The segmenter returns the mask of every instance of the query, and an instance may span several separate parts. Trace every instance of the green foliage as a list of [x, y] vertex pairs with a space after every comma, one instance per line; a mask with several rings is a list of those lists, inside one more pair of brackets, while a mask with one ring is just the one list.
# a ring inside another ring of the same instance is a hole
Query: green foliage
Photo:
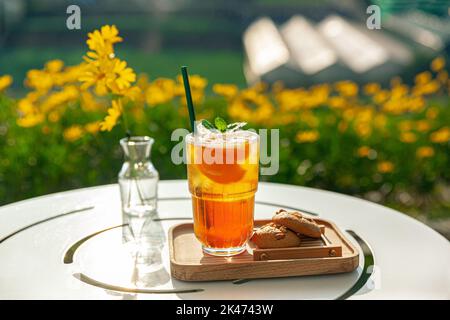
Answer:
[[[448, 216], [450, 205], [445, 195], [450, 181], [449, 160], [449, 143], [432, 144], [428, 141], [419, 141], [414, 144], [405, 144], [394, 138], [402, 133], [398, 129], [400, 122], [424, 118], [420, 113], [389, 116], [385, 126], [390, 134], [374, 134], [363, 140], [352, 130], [339, 132], [339, 113], [329, 108], [318, 108], [313, 112], [320, 121], [316, 130], [321, 133], [316, 142], [300, 143], [295, 138], [299, 130], [307, 129], [303, 122], [292, 122], [282, 126], [277, 126], [280, 130], [280, 169], [277, 175], [260, 177], [262, 181], [280, 182], [325, 189], [365, 197], [413, 214], [428, 213], [433, 217]], [[123, 157], [118, 141], [124, 134], [121, 126], [117, 126], [110, 132], [99, 132], [93, 135], [86, 133], [77, 140], [69, 142], [64, 139], [63, 131], [71, 125], [97, 120], [104, 116], [104, 111], [84, 113], [78, 104], [69, 105], [63, 119], [50, 125], [43, 124], [30, 128], [22, 128], [16, 125], [16, 101], [0, 95], [0, 205], [52, 192], [116, 182]], [[180, 141], [171, 141], [171, 134], [174, 129], [189, 126], [186, 108], [174, 101], [151, 108], [145, 107], [143, 113], [133, 119], [133, 135], [148, 135], [156, 139], [152, 152], [152, 160], [160, 173], [162, 179], [174, 179], [187, 178], [185, 165], [174, 165], [171, 160], [171, 149]], [[211, 116], [215, 114], [226, 114], [227, 102], [220, 97], [208, 96], [201, 107], [202, 113]], [[446, 101], [431, 101], [440, 113], [431, 130], [442, 127], [450, 118], [450, 107]], [[433, 157], [418, 159], [416, 153], [417, 145], [432, 145], [435, 151]], [[396, 165], [392, 172], [380, 173], [375, 164], [382, 160], [388, 160]], [[377, 151], [375, 158], [357, 156], [358, 149], [366, 145]], [[250, 123], [247, 127], [259, 129]], [[234, 120], [227, 117], [226, 122]]]

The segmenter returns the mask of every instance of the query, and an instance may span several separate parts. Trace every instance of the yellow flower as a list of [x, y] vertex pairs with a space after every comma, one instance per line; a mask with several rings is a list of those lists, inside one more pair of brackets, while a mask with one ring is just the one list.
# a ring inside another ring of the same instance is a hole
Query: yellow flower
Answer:
[[[307, 94], [304, 89], [297, 89], [293, 90], [289, 89], [286, 89], [276, 93], [275, 98], [279, 105], [282, 112], [297, 111], [305, 106], [304, 102], [307, 96]], [[249, 93], [253, 92], [248, 89], [242, 91]], [[256, 97], [256, 92], [253, 91], [255, 95]]]
[[434, 156], [434, 152], [435, 153], [433, 148], [428, 146], [424, 146], [419, 148], [416, 150], [416, 156], [419, 158], [428, 158]]
[[372, 132], [372, 127], [370, 126], [370, 122], [362, 121], [358, 121], [355, 125], [354, 130], [355, 128], [356, 133], [362, 138], [366, 138], [370, 136]]
[[429, 130], [430, 128], [430, 123], [426, 120], [420, 120], [416, 122], [416, 127], [417, 131], [421, 132], [425, 132]]
[[371, 148], [367, 146], [360, 146], [362, 147], [358, 148], [357, 152], [358, 156], [362, 158], [364, 157], [368, 157], [369, 153], [370, 155], [371, 149]]
[[127, 67], [127, 63], [118, 59], [115, 59], [115, 61], [113, 71], [116, 75], [117, 76], [114, 80], [110, 85], [111, 89], [118, 91], [131, 87], [131, 83], [135, 82], [136, 78], [136, 74], [134, 72], [132, 68]]
[[147, 89], [145, 94], [147, 103], [151, 106], [155, 106], [157, 105], [166, 103], [170, 101], [173, 97], [173, 96], [164, 91], [162, 88], [156, 85], [150, 85]]
[[38, 91], [46, 92], [52, 88], [53, 84], [53, 82], [52, 75], [47, 72], [40, 70], [32, 69], [27, 72], [27, 75], [25, 81], [25, 85]]
[[357, 116], [357, 120], [360, 121], [367, 122], [371, 122], [374, 114], [374, 112], [373, 108], [360, 106], [357, 110], [358, 111]]
[[60, 112], [56, 111], [53, 111], [48, 114], [48, 120], [51, 122], [55, 123], [59, 121], [61, 117]]
[[79, 80], [82, 84], [81, 89], [85, 90], [91, 87], [91, 86], [95, 86], [95, 93], [100, 96], [105, 96], [108, 92], [108, 85], [113, 82], [116, 76], [113, 72], [114, 66], [114, 61], [107, 59], [101, 59], [103, 60], [89, 62], [87, 67], [84, 73], [80, 76]]
[[346, 99], [340, 96], [332, 96], [334, 97], [330, 97], [328, 102], [331, 108], [337, 109], [341, 109], [345, 107], [347, 103]]
[[263, 123], [271, 119], [273, 115], [274, 111], [274, 107], [269, 103], [263, 103], [259, 105], [259, 107], [255, 110], [254, 117], [254, 121], [258, 123]]
[[374, 126], [379, 129], [383, 129], [385, 128], [387, 123], [387, 119], [385, 115], [380, 113], [381, 114], [377, 114], [374, 119]]
[[272, 116], [275, 111], [274, 107], [271, 102], [267, 96], [249, 88], [241, 91], [238, 96], [229, 103], [228, 109], [228, 113], [230, 117], [239, 121], [251, 121], [257, 123], [265, 123], [271, 120]]
[[341, 81], [335, 84], [336, 89], [340, 94], [344, 96], [351, 97], [356, 96], [358, 93], [358, 85], [355, 83], [351, 81]]
[[437, 80], [430, 80], [429, 82], [418, 85], [415, 86], [412, 90], [413, 95], [429, 95], [434, 93], [438, 91], [440, 87], [440, 82]]
[[[53, 73], [52, 76], [54, 80], [54, 84], [59, 86], [63, 86], [67, 84], [73, 84], [79, 81], [79, 78], [83, 75], [86, 70], [88, 66], [88, 64], [84, 62], [81, 63], [73, 66], [68, 66], [66, 67], [58, 73]], [[50, 66], [54, 71], [59, 66], [56, 66], [57, 62], [53, 62], [56, 65]], [[49, 73], [51, 73], [50, 70]]]
[[381, 87], [380, 84], [376, 83], [369, 83], [364, 86], [364, 93], [367, 95], [373, 95], [380, 91]]
[[440, 56], [436, 58], [431, 62], [431, 69], [435, 72], [437, 72], [441, 70], [445, 67], [445, 59], [441, 56]]
[[83, 130], [81, 126], [77, 125], [74, 125], [64, 130], [63, 135], [64, 139], [69, 142], [72, 142], [77, 140], [81, 138], [83, 134]]
[[429, 71], [425, 71], [416, 75], [415, 80], [416, 84], [422, 85], [427, 83], [432, 80], [432, 75]]
[[[165, 93], [173, 97], [174, 96], [177, 94], [178, 86], [176, 82], [172, 79], [168, 78], [157, 78], [152, 84], [159, 86]], [[183, 93], [184, 95], [184, 90]]]
[[9, 75], [3, 75], [5, 76], [0, 76], [0, 92], [4, 91], [7, 88], [12, 84], [13, 80], [13, 78]]
[[350, 109], [346, 109], [343, 114], [343, 118], [348, 121], [352, 121], [353, 120], [355, 116], [357, 111], [356, 108], [348, 108]]
[[80, 95], [80, 104], [83, 111], [90, 112], [100, 110], [102, 109], [103, 105], [97, 101], [92, 93], [88, 91], [82, 91]]
[[383, 103], [387, 100], [389, 99], [389, 91], [385, 90], [379, 90], [373, 97], [374, 101], [379, 104]]
[[421, 112], [425, 106], [425, 100], [424, 98], [419, 96], [420, 97], [414, 97], [412, 98], [407, 100], [405, 106], [406, 106], [406, 110], [413, 112]]
[[119, 42], [121, 42], [123, 39], [117, 35], [120, 33], [115, 25], [110, 26], [108, 25], [104, 25], [106, 26], [102, 26], [100, 32], [104, 40], [113, 44]]
[[329, 93], [326, 87], [320, 88], [319, 86], [315, 86], [307, 90], [301, 89], [303, 88], [291, 90], [291, 96], [288, 95], [284, 98], [292, 100], [286, 103], [289, 104], [293, 107], [292, 110], [293, 111], [300, 109], [308, 109], [315, 108], [326, 103], [328, 99]]
[[[189, 75], [189, 82], [191, 90], [191, 94], [194, 104], [201, 104], [204, 99], [204, 91], [208, 83], [207, 79], [204, 78], [198, 75]], [[186, 106], [186, 100], [184, 96], [185, 94], [182, 76], [178, 74], [177, 79], [178, 83], [175, 89], [175, 95], [180, 96], [181, 98], [181, 103]]]
[[35, 101], [30, 98], [28, 96], [24, 98], [19, 100], [18, 103], [18, 108], [17, 108], [21, 116], [25, 116], [31, 114], [36, 113], [37, 109], [37, 108], [34, 103]]
[[40, 106], [42, 112], [46, 113], [57, 107], [65, 104], [71, 101], [75, 101], [79, 96], [78, 90], [75, 86], [71, 85], [67, 85], [60, 91], [55, 91], [48, 95], [45, 100], [41, 104], [41, 108]]
[[408, 86], [403, 84], [401, 84], [394, 86], [391, 90], [391, 98], [394, 99], [398, 99], [403, 97], [407, 95], [408, 94], [409, 88]]
[[92, 122], [85, 125], [84, 128], [85, 131], [91, 134], [96, 134], [100, 129], [100, 123], [97, 121], [93, 122]]
[[34, 114], [28, 114], [24, 117], [18, 118], [16, 121], [16, 122], [18, 126], [26, 128], [33, 127], [43, 122], [44, 120], [44, 115], [40, 113], [36, 113]]
[[232, 99], [233, 98], [237, 95], [238, 91], [238, 87], [236, 85], [232, 84], [214, 84], [212, 90], [213, 88], [213, 92], [224, 97], [228, 99]]
[[[199, 90], [204, 90], [208, 83], [207, 79], [204, 78], [198, 75], [194, 74], [195, 75], [189, 75], [189, 83], [192, 91]], [[178, 74], [177, 79], [180, 84], [183, 84], [183, 80], [181, 75], [179, 75]], [[181, 93], [184, 94], [184, 91]]]
[[64, 66], [64, 62], [60, 60], [56, 59], [55, 60], [51, 60], [46, 63], [45, 66], [46, 71], [47, 71], [50, 73], [56, 73], [60, 72], [63, 68]]
[[145, 98], [147, 102], [150, 106], [154, 106], [166, 103], [172, 100], [176, 94], [177, 90], [177, 85], [175, 81], [171, 79], [165, 78], [158, 78], [147, 86], [145, 93]]
[[312, 112], [307, 110], [307, 111], [304, 112], [300, 114], [300, 121], [307, 124], [310, 128], [316, 128], [319, 124], [319, 120]]
[[400, 140], [405, 143], [415, 143], [413, 142], [417, 141], [417, 135], [411, 132], [402, 132], [400, 135]]
[[116, 93], [117, 94], [129, 99], [129, 100], [137, 102], [138, 101], [142, 101], [144, 100], [143, 93], [142, 89], [140, 87], [136, 86], [131, 86], [131, 87], [121, 90]]
[[444, 127], [434, 132], [430, 135], [430, 140], [435, 143], [444, 143], [450, 141], [450, 128], [448, 127]]
[[318, 140], [320, 135], [318, 131], [316, 130], [310, 130], [308, 131], [299, 131], [296, 135], [295, 140], [299, 143], [307, 143], [314, 142]]
[[106, 95], [110, 91], [115, 94], [122, 95], [131, 85], [136, 79], [136, 75], [132, 69], [128, 67], [126, 62], [118, 59], [100, 59], [100, 60], [89, 61], [89, 66], [79, 80], [83, 82], [82, 89], [85, 90], [92, 86], [95, 86], [95, 92], [101, 96]]
[[91, 55], [91, 57], [96, 57], [97, 55], [102, 56], [106, 56], [113, 57], [113, 44], [120, 42], [124, 39], [118, 36], [119, 32], [115, 25], [110, 26], [105, 24], [100, 30], [95, 30], [94, 32], [88, 33], [88, 37], [87, 44], [90, 50], [94, 51], [98, 54]]
[[316, 107], [325, 104], [329, 97], [330, 93], [330, 86], [327, 84], [321, 84], [313, 86], [312, 86], [309, 91], [309, 107]]
[[118, 95], [126, 96], [132, 100], [137, 99], [137, 90], [128, 90], [136, 79], [136, 75], [132, 68], [127, 67], [127, 63], [115, 57], [112, 45], [123, 40], [118, 35], [118, 29], [114, 26], [105, 25], [100, 29], [88, 34], [89, 39], [87, 41], [90, 50], [83, 59], [86, 61], [85, 69], [79, 79], [83, 83], [81, 89], [85, 90], [95, 85], [95, 91], [97, 95], [103, 96], [108, 93], [112, 93]]
[[108, 114], [100, 124], [100, 130], [103, 131], [111, 131], [117, 123], [118, 120], [122, 113], [123, 108], [121, 100], [120, 99], [118, 100], [113, 100], [112, 103], [112, 107], [107, 110]]
[[383, 162], [379, 162], [377, 166], [379, 172], [382, 173], [389, 173], [393, 171], [394, 169], [394, 164], [392, 162], [388, 161], [381, 161]]
[[81, 74], [83, 69], [86, 65], [84, 63], [74, 66], [64, 68], [64, 64], [63, 61], [55, 59], [47, 62], [42, 70], [34, 69], [28, 71], [25, 81], [25, 85], [43, 94], [44, 94], [50, 90], [55, 86], [63, 87], [66, 84], [76, 82]]
[[[205, 94], [203, 90], [192, 90], [191, 93], [192, 99], [194, 104], [202, 104], [205, 98]], [[181, 102], [185, 107], [186, 105], [186, 100], [184, 96], [182, 96], [181, 98]]]
[[247, 122], [253, 120], [253, 112], [246, 104], [243, 100], [239, 99], [236, 100], [229, 104], [227, 111], [230, 117], [237, 120]]

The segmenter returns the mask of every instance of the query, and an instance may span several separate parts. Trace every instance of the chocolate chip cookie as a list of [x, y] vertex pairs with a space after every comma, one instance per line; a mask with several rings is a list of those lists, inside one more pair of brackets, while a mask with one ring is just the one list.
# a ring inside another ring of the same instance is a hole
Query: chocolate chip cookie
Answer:
[[282, 248], [300, 246], [300, 238], [293, 232], [289, 230], [284, 226], [279, 225], [274, 223], [269, 223], [264, 225], [254, 232], [251, 241], [256, 244], [259, 248], [263, 249], [272, 248]]
[[294, 211], [289, 212], [283, 209], [278, 210], [272, 219], [275, 223], [283, 226], [299, 234], [314, 238], [321, 238], [321, 231], [319, 225], [314, 221], [303, 216], [300, 212]]

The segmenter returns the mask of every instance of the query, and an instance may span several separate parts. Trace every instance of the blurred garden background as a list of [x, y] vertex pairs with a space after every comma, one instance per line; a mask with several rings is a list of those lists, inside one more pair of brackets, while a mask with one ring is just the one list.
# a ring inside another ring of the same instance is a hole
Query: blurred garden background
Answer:
[[[450, 8], [447, 1], [284, 0], [138, 0], [128, 1], [0, 0], [0, 205], [53, 192], [116, 182], [123, 157], [118, 141], [125, 135], [125, 124], [133, 135], [149, 135], [156, 139], [151, 157], [163, 180], [186, 178], [186, 166], [173, 164], [170, 159], [171, 149], [178, 141], [170, 141], [172, 130], [189, 125], [179, 70], [181, 65], [189, 66], [194, 101], [199, 118], [213, 119], [216, 114], [230, 121], [247, 121], [252, 128], [280, 128], [280, 172], [273, 176], [261, 176], [262, 180], [300, 185], [346, 193], [394, 208], [423, 221], [450, 238], [450, 84], [449, 80]], [[81, 8], [81, 30], [68, 30], [66, 8], [74, 4]], [[381, 29], [369, 29], [367, 7], [377, 4], [381, 14]]]

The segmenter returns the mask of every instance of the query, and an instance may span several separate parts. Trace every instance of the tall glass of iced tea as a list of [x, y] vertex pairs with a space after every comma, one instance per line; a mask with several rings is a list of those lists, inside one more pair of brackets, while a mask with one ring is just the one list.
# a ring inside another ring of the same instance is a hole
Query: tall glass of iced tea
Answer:
[[194, 231], [197, 238], [202, 244], [204, 252], [212, 255], [223, 256], [229, 256], [238, 254], [244, 251], [246, 244], [252, 233], [253, 229], [254, 198], [258, 183], [259, 143], [259, 137], [256, 133], [245, 130], [239, 130], [235, 132], [199, 134], [189, 134], [186, 138], [187, 146], [188, 174], [189, 188], [192, 198], [194, 225]]

